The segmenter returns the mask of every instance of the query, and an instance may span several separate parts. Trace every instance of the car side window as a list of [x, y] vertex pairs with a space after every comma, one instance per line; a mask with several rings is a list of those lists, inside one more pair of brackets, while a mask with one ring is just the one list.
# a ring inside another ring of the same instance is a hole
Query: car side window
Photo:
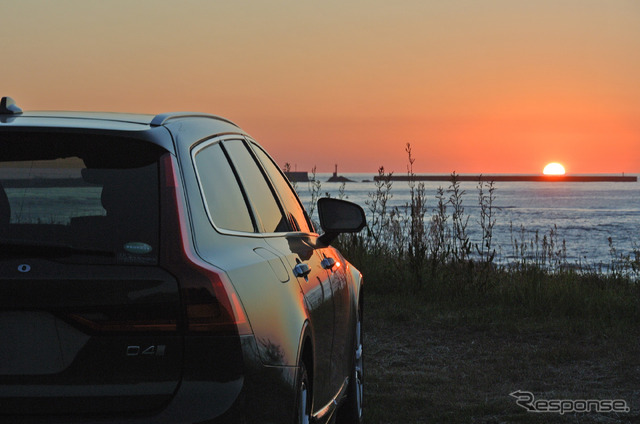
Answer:
[[286, 211], [295, 222], [299, 231], [306, 232], [313, 232], [303, 208], [298, 197], [289, 184], [278, 167], [268, 155], [259, 146], [252, 144], [255, 152], [273, 183], [283, 203]]
[[210, 219], [217, 228], [243, 232], [254, 232], [255, 228], [243, 194], [233, 170], [219, 143], [214, 143], [196, 152], [194, 160], [198, 179]]
[[258, 226], [262, 232], [269, 233], [291, 231], [289, 223], [278, 203], [270, 186], [256, 161], [242, 140], [224, 140], [223, 146], [229, 155], [234, 166], [237, 171], [250, 203], [259, 222]]

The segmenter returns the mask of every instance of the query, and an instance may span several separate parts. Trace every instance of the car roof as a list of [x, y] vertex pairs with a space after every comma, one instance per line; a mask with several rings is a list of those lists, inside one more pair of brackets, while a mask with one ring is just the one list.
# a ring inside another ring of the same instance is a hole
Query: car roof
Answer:
[[163, 125], [172, 120], [190, 118], [207, 118], [221, 121], [238, 127], [236, 124], [224, 118], [215, 115], [193, 112], [172, 112], [155, 115], [147, 114], [103, 112], [52, 111], [31, 111], [15, 114], [0, 114], [0, 124], [13, 124], [17, 126], [50, 127], [85, 128], [131, 130], [140, 130]]
[[95, 112], [40, 111], [31, 111], [18, 114], [10, 115], [0, 115], [0, 125], [5, 124], [17, 127], [35, 127], [93, 129], [101, 129], [127, 131], [143, 130], [148, 129], [153, 118], [152, 115]]
[[173, 152], [173, 147], [166, 130], [159, 130], [165, 137], [158, 133], [157, 127], [166, 127], [169, 131], [168, 124], [182, 120], [191, 120], [195, 117], [199, 122], [206, 121], [213, 132], [243, 132], [236, 124], [224, 118], [215, 115], [193, 112], [174, 112], [155, 115], [147, 114], [103, 112], [55, 111], [22, 111], [11, 98], [3, 97], [0, 106], [0, 130], [4, 128], [16, 130], [23, 128], [62, 131], [66, 130], [79, 131], [85, 130], [102, 132], [117, 133], [144, 138], [162, 146]]

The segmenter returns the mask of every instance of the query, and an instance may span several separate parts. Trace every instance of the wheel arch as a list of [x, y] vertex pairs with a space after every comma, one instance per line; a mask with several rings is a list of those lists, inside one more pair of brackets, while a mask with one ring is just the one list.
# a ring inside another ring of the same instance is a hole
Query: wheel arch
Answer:
[[309, 378], [311, 387], [313, 391], [314, 361], [314, 350], [312, 332], [311, 326], [308, 320], [306, 320], [303, 325], [300, 337], [299, 347], [298, 356], [297, 354], [298, 359], [297, 364], [304, 363], [307, 369], [307, 374]]

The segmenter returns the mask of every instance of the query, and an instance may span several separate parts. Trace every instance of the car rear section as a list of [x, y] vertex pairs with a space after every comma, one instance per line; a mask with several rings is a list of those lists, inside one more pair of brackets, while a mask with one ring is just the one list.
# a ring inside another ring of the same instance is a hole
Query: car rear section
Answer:
[[159, 408], [170, 400], [180, 381], [182, 369], [184, 342], [179, 330], [182, 312], [178, 281], [160, 263], [160, 235], [159, 158], [165, 153], [155, 144], [115, 137], [45, 131], [2, 132], [0, 163], [0, 415], [93, 414], [136, 413]]
[[133, 131], [107, 131], [14, 125], [4, 128], [0, 125], [0, 348], [0, 421], [41, 422], [196, 422], [219, 417], [233, 420], [242, 396], [247, 359], [257, 352], [243, 308], [224, 273], [202, 262], [191, 247], [190, 232], [176, 164], [168, 143], [151, 142]]

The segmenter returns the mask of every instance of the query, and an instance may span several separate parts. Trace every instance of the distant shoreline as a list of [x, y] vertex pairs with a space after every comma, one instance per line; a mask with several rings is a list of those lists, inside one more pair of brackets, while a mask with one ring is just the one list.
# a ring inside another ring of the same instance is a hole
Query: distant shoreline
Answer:
[[[479, 174], [477, 175], [456, 175], [456, 181], [470, 181], [523, 182], [638, 182], [638, 176], [589, 175], [485, 175]], [[419, 181], [452, 181], [452, 175], [439, 174], [437, 175], [415, 175], [412, 180]], [[410, 177], [407, 175], [391, 175], [391, 181], [409, 181]], [[377, 181], [387, 177], [374, 176], [374, 180]]]

